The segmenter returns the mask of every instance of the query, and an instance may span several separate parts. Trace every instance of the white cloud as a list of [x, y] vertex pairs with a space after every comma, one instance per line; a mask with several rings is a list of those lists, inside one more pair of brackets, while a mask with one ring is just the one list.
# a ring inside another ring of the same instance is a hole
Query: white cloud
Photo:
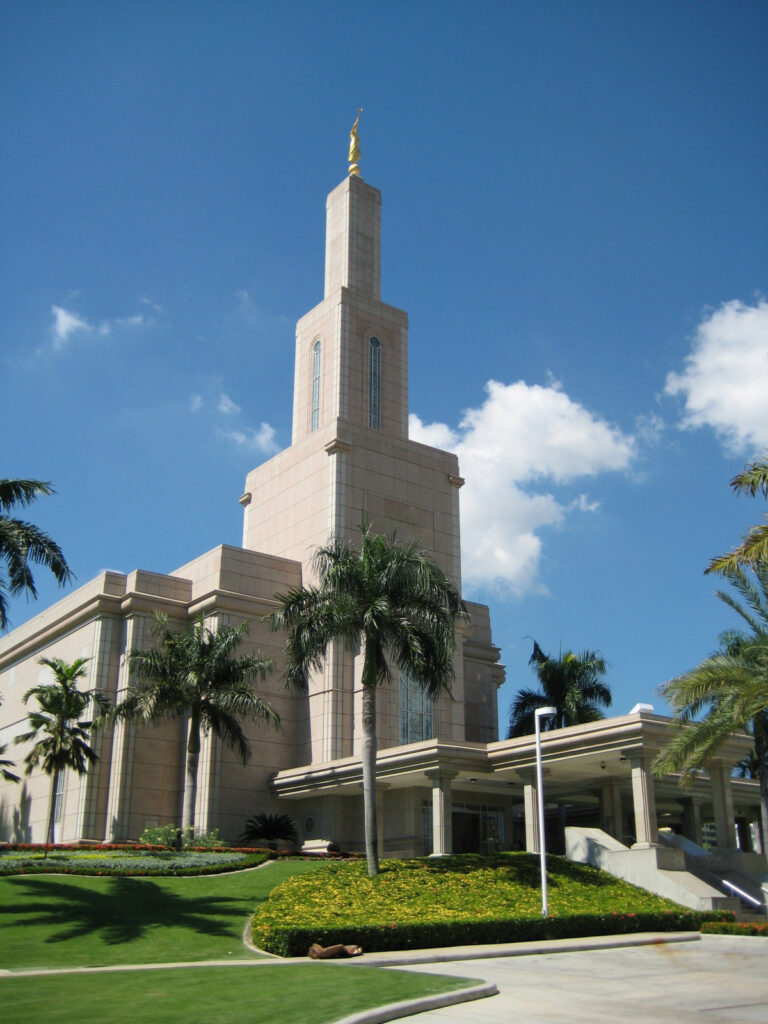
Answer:
[[542, 588], [538, 578], [543, 544], [539, 535], [543, 528], [561, 525], [570, 512], [595, 512], [600, 505], [582, 494], [569, 503], [563, 503], [541, 488], [545, 481], [557, 484], [629, 468], [636, 452], [636, 439], [625, 434], [568, 397], [553, 379], [548, 386], [529, 385], [522, 381], [506, 385], [491, 380], [486, 386], [487, 398], [479, 408], [466, 410], [457, 432], [440, 423], [425, 425], [415, 416], [410, 417], [410, 438], [428, 444], [441, 443], [458, 454], [466, 483], [461, 497], [463, 574], [466, 583], [491, 585], [518, 594]]
[[240, 408], [226, 393], [221, 393], [218, 405], [218, 411], [226, 415], [238, 413], [242, 410]]
[[50, 308], [54, 319], [52, 330], [54, 348], [63, 348], [70, 336], [77, 331], [90, 331], [94, 328], [76, 314], [61, 307], [55, 305]]
[[409, 414], [409, 435], [411, 439], [429, 446], [451, 451], [455, 449], [460, 440], [459, 436], [445, 424], [437, 423], [425, 425], [416, 414]]
[[682, 396], [685, 405], [679, 427], [686, 429], [708, 426], [714, 429], [726, 449], [733, 454], [766, 446], [768, 440], [768, 301], [761, 299], [751, 306], [736, 300], [726, 302], [703, 319], [697, 329], [682, 373], [668, 373], [665, 389], [666, 394]]
[[53, 349], [62, 349], [67, 343], [70, 337], [77, 332], [96, 333], [101, 336], [107, 336], [111, 334], [114, 328], [135, 327], [145, 324], [145, 319], [141, 314], [102, 320], [98, 325], [89, 322], [77, 314], [62, 307], [54, 305], [50, 308], [54, 319], [52, 327]]
[[267, 423], [262, 423], [259, 429], [246, 428], [246, 430], [218, 431], [221, 436], [241, 447], [259, 451], [265, 454], [274, 454], [278, 449], [275, 439], [275, 429]]
[[204, 402], [202, 395], [198, 394], [194, 394], [190, 396], [189, 407], [189, 412], [195, 413], [202, 409]]

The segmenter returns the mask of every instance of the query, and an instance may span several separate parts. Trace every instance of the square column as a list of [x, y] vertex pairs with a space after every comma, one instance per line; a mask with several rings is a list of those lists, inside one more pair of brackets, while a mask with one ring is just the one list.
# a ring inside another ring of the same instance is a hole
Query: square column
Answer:
[[718, 760], [708, 763], [707, 768], [711, 783], [717, 847], [726, 849], [735, 848], [734, 813], [730, 773], [731, 765], [727, 761]]
[[636, 840], [634, 847], [642, 848], [657, 845], [658, 839], [654, 783], [650, 767], [652, 756], [650, 751], [629, 752], [631, 768]]
[[621, 842], [624, 832], [622, 799], [620, 782], [616, 779], [610, 778], [603, 784], [601, 792], [601, 809], [602, 829]]
[[452, 780], [457, 776], [458, 772], [451, 770], [439, 770], [426, 773], [432, 784], [432, 823], [433, 847], [431, 856], [444, 856], [452, 853]]
[[701, 811], [699, 801], [692, 797], [683, 797], [680, 801], [683, 814], [682, 821], [683, 835], [690, 840], [698, 845], [701, 845]]
[[540, 840], [538, 810], [538, 790], [535, 772], [526, 771], [523, 776], [525, 781], [524, 786], [525, 848], [528, 853], [540, 853]]
[[751, 818], [754, 828], [754, 852], [759, 853], [766, 853], [765, 845], [763, 842], [762, 831], [761, 809], [759, 806], [751, 809]]

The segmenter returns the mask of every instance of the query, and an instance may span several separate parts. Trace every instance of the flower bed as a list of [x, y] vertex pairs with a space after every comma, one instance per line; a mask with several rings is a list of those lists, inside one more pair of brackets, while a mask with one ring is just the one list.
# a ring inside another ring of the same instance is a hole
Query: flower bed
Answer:
[[107, 844], [88, 847], [65, 845], [14, 844], [0, 848], [0, 875], [43, 873], [60, 873], [84, 875], [141, 876], [196, 875], [217, 873], [255, 867], [272, 857], [271, 851], [249, 849], [191, 849], [178, 852], [163, 847], [150, 845]]
[[645, 931], [698, 930], [704, 920], [732, 915], [693, 912], [589, 867], [553, 857], [549, 861], [550, 917], [541, 918], [538, 858], [527, 853], [383, 862], [381, 875], [369, 879], [363, 864], [329, 865], [326, 869], [290, 879], [275, 889], [252, 917], [253, 939], [267, 951], [284, 956], [302, 955], [313, 941], [328, 945], [339, 942], [360, 944], [367, 951], [494, 943]]
[[710, 934], [744, 935], [768, 937], [768, 923], [721, 921], [710, 921], [702, 924], [701, 929], [701, 933]]

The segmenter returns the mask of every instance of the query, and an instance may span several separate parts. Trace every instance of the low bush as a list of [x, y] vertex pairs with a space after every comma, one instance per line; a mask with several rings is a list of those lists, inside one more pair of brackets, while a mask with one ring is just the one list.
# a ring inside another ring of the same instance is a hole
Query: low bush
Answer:
[[695, 913], [588, 866], [571, 863], [564, 858], [551, 857], [548, 872], [551, 916], [541, 918], [538, 858], [526, 853], [382, 862], [382, 874], [369, 879], [362, 864], [333, 864], [309, 876], [294, 877], [275, 889], [253, 916], [252, 931], [255, 941], [267, 951], [285, 956], [302, 955], [310, 944], [358, 943], [368, 951], [507, 942], [644, 931], [697, 930], [705, 919], [723, 915]]
[[768, 923], [723, 921], [709, 921], [702, 924], [701, 929], [701, 933], [710, 934], [744, 935], [768, 937]]
[[215, 828], [209, 831], [197, 831], [191, 827], [180, 830], [176, 825], [168, 824], [166, 825], [146, 828], [138, 840], [142, 844], [159, 845], [167, 847], [175, 847], [178, 831], [182, 832], [182, 848], [189, 849], [195, 848], [216, 849], [229, 848], [229, 844], [222, 840], [219, 829]]

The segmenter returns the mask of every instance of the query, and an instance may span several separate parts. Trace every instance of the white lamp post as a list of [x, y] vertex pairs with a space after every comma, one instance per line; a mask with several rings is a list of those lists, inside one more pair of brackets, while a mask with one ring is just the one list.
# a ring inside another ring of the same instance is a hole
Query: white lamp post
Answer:
[[540, 865], [542, 900], [542, 916], [546, 917], [548, 913], [545, 836], [542, 760], [541, 753], [541, 718], [545, 716], [549, 717], [555, 715], [558, 710], [554, 707], [549, 706], [535, 709], [535, 732], [537, 775], [537, 794], [539, 829]]

